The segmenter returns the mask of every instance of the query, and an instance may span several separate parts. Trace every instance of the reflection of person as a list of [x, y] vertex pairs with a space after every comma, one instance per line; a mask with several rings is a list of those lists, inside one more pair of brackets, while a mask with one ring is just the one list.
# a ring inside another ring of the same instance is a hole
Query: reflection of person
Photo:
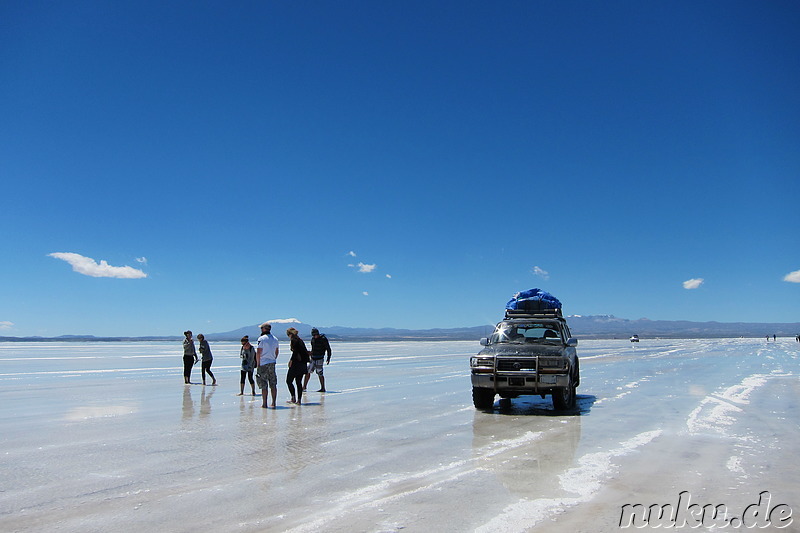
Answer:
[[192, 332], [188, 330], [184, 332], [185, 338], [183, 342], [183, 354], [184, 372], [185, 384], [190, 384], [190, 376], [193, 365], [199, 360], [196, 352], [194, 343], [192, 337]]
[[256, 361], [257, 370], [256, 373], [256, 379], [258, 386], [261, 390], [263, 399], [262, 408], [268, 408], [267, 399], [267, 387], [269, 387], [272, 400], [271, 407], [276, 409], [277, 386], [276, 363], [279, 352], [279, 343], [276, 337], [271, 334], [271, 325], [265, 322], [260, 326], [262, 334], [257, 340]]
[[[290, 347], [292, 354], [289, 363], [289, 369], [287, 373], [286, 382], [291, 395], [290, 403], [294, 403], [301, 404], [303, 390], [302, 385], [302, 379], [306, 375], [309, 361], [309, 356], [308, 351], [304, 342], [299, 336], [298, 331], [294, 328], [290, 328], [285, 332], [290, 339]], [[297, 388], [297, 394], [296, 396], [294, 382]]]
[[324, 334], [320, 334], [318, 328], [314, 328], [310, 331], [312, 336], [311, 343], [311, 362], [304, 380], [303, 389], [305, 391], [312, 373], [315, 371], [319, 378], [321, 388], [316, 392], [326, 392], [325, 381], [323, 373], [323, 362], [327, 353], [327, 364], [330, 364], [332, 352], [329, 341]]
[[248, 378], [252, 391], [252, 395], [255, 396], [255, 385], [253, 377], [253, 373], [256, 366], [256, 351], [249, 341], [249, 336], [245, 336], [241, 339], [242, 347], [240, 352], [240, 356], [242, 360], [240, 387], [240, 392], [239, 396], [243, 395], [245, 384], [245, 379]]
[[203, 385], [206, 385], [206, 372], [213, 379], [212, 386], [217, 384], [214, 376], [210, 369], [213, 361], [212, 353], [210, 347], [203, 334], [199, 334], [198, 339], [200, 343], [199, 350], [202, 357], [201, 370]]

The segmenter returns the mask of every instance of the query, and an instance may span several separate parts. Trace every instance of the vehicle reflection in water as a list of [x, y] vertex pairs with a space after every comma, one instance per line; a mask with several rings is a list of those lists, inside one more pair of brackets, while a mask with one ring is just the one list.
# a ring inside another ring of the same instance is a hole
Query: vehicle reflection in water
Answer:
[[581, 416], [589, 413], [596, 397], [588, 395], [579, 395], [575, 411], [561, 412], [553, 410], [549, 397], [544, 399], [528, 396], [515, 399], [511, 402], [498, 401], [492, 410], [476, 410], [473, 419], [473, 452], [483, 469], [494, 474], [498, 482], [510, 492], [528, 498], [551, 497], [564, 494], [560, 484], [560, 475], [575, 466], [575, 457], [581, 438]]

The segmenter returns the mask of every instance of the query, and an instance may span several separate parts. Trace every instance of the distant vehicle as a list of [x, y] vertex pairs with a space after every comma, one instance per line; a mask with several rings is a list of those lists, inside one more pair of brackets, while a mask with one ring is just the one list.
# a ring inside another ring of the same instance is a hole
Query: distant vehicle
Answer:
[[505, 400], [524, 395], [539, 395], [543, 398], [549, 394], [556, 409], [572, 409], [576, 403], [576, 389], [580, 383], [579, 363], [576, 349], [577, 339], [572, 338], [566, 320], [559, 309], [506, 310], [505, 318], [497, 324], [491, 338], [481, 338], [482, 350], [470, 359], [473, 403], [478, 410], [492, 408], [496, 394]]
[[630, 342], [639, 342], [640, 340], [638, 335], [632, 335], [630, 338]]

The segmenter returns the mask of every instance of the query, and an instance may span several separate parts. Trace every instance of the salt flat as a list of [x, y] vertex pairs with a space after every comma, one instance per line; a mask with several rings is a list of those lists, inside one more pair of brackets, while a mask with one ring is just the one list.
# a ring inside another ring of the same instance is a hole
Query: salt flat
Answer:
[[[691, 495], [693, 504], [724, 504], [735, 517], [769, 490], [772, 506], [781, 503], [800, 511], [800, 475], [795, 460], [798, 454], [799, 344], [790, 338], [767, 343], [764, 339], [644, 340], [638, 346], [622, 340], [580, 341], [582, 381], [575, 413], [555, 413], [549, 399], [526, 397], [484, 413], [471, 405], [468, 358], [480, 348], [477, 342], [333, 343], [333, 363], [325, 368], [329, 393], [308, 392], [308, 405], [290, 407], [285, 384], [280, 383], [277, 411], [261, 409], [260, 398], [239, 397], [238, 345], [212, 342], [218, 386], [183, 385], [180, 343], [0, 343], [0, 531], [274, 531], [557, 531], [590, 532], [618, 531], [623, 504], [675, 504], [681, 491]], [[284, 342], [278, 367], [284, 375], [288, 347]], [[797, 522], [783, 531], [800, 530]], [[200, 382], [198, 366], [191, 379]], [[318, 389], [315, 376], [308, 390]]]

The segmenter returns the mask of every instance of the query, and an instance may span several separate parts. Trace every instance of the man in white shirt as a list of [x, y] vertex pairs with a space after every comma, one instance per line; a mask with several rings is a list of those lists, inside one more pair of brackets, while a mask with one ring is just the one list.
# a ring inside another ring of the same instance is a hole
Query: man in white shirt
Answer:
[[271, 325], [265, 322], [259, 326], [262, 333], [257, 342], [256, 358], [257, 374], [256, 372], [257, 383], [262, 392], [262, 408], [268, 408], [267, 399], [267, 387], [269, 386], [272, 400], [271, 407], [276, 409], [277, 384], [276, 363], [279, 351], [279, 342], [275, 336], [271, 334]]

